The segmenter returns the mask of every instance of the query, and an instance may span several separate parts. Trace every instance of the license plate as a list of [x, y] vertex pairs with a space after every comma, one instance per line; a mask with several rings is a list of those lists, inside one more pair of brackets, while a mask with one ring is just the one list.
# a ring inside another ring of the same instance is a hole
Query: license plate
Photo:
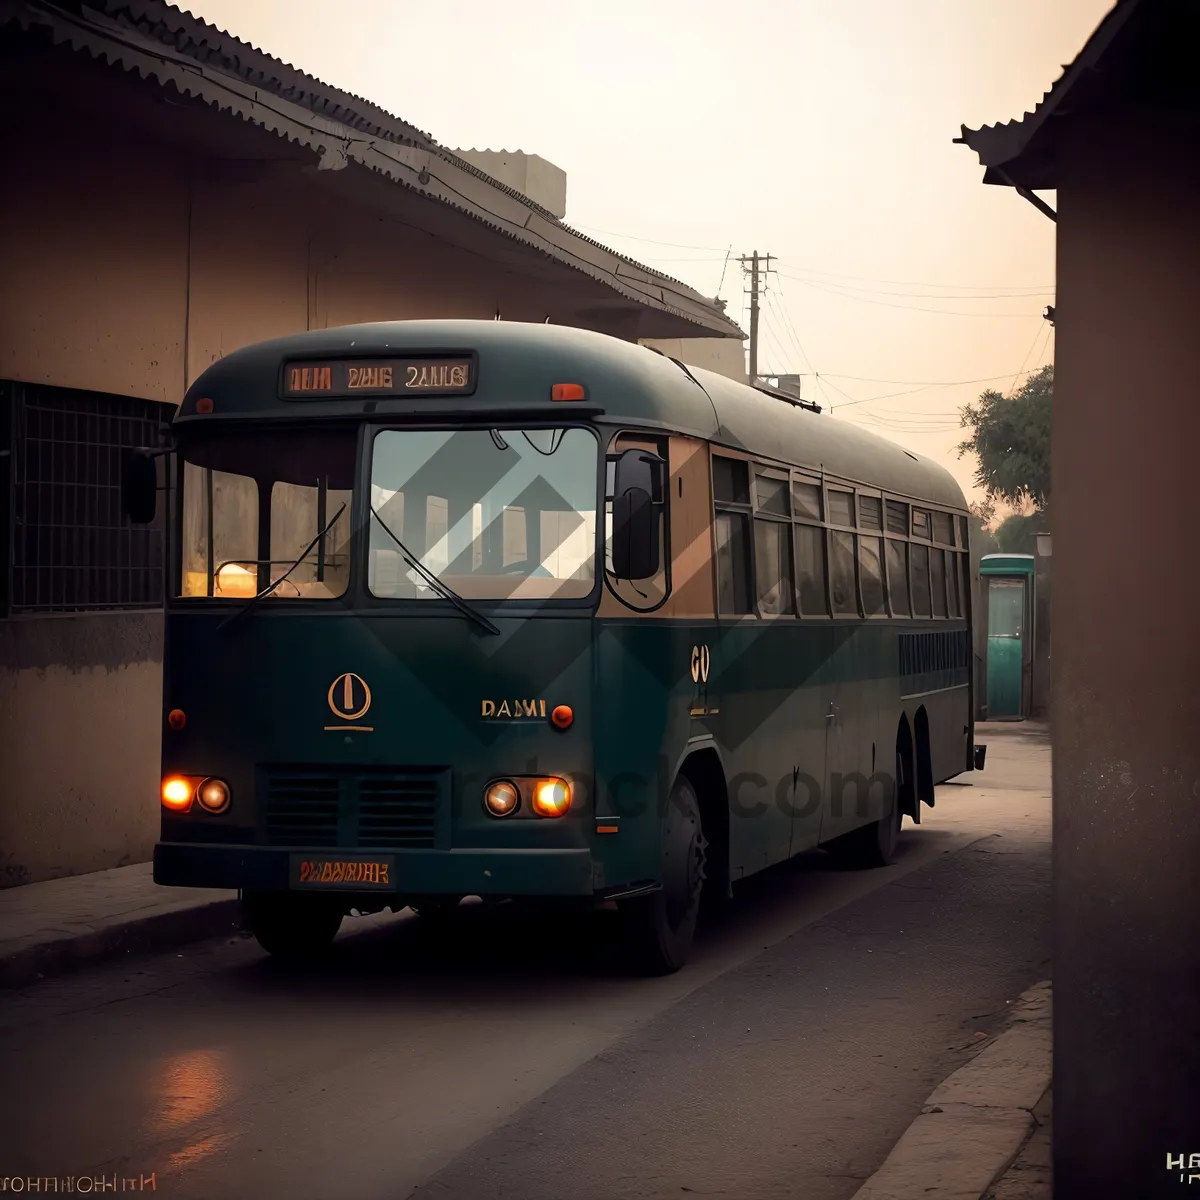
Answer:
[[390, 856], [365, 858], [342, 856], [327, 856], [294, 854], [291, 859], [291, 887], [302, 889], [368, 890], [387, 890], [394, 887], [394, 859]]

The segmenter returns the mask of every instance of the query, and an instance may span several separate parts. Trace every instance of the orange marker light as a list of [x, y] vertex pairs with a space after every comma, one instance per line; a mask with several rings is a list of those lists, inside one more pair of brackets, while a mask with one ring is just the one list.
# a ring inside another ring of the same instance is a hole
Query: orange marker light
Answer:
[[571, 799], [570, 785], [564, 780], [559, 778], [549, 778], [536, 781], [531, 807], [537, 815], [545, 817], [560, 817], [569, 810]]
[[214, 408], [214, 401], [210, 398], [201, 398], [196, 401], [195, 410], [198, 414], [209, 414], [213, 412]]
[[182, 709], [172, 709], [169, 713], [167, 719], [169, 727], [174, 731], [180, 731], [186, 726], [186, 715]]
[[551, 714], [551, 720], [555, 727], [561, 730], [568, 729], [573, 722], [573, 711], [568, 705], [558, 705], [553, 710]]
[[572, 383], [553, 384], [551, 397], [553, 402], [572, 401], [581, 401], [587, 398], [583, 385]]
[[163, 807], [177, 812], [187, 812], [191, 807], [195, 790], [195, 781], [184, 776], [168, 776], [162, 780], [161, 795], [161, 800]]

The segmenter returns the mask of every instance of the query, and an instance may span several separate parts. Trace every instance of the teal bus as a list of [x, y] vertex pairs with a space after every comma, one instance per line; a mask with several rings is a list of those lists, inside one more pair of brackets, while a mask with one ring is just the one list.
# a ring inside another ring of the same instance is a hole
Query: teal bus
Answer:
[[917, 823], [937, 784], [974, 767], [967, 503], [943, 468], [786, 396], [693, 368], [640, 346], [579, 329], [489, 321], [406, 321], [307, 332], [240, 349], [209, 367], [186, 392], [165, 446], [128, 453], [122, 484], [126, 515], [144, 523], [168, 506], [160, 835], [153, 876], [162, 885], [238, 889], [249, 928], [269, 954], [306, 957], [331, 943], [346, 914], [412, 908], [428, 918], [470, 897], [616, 905], [634, 958], [649, 972], [672, 972], [687, 959], [702, 899], [725, 900], [738, 880], [817, 846], [858, 867], [890, 863], [904, 816]]

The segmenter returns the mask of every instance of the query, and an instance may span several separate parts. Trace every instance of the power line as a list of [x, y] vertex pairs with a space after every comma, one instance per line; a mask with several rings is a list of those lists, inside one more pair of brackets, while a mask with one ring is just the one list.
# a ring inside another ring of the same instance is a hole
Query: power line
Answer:
[[[950, 300], [977, 300], [1010, 299], [1051, 296], [1055, 295], [1055, 290], [1014, 290], [1009, 292], [973, 293], [969, 292], [951, 293], [896, 291], [855, 287], [830, 280], [805, 280], [841, 290], [848, 294], [855, 293], [906, 298], [930, 298]], [[800, 276], [792, 276], [800, 280]]]
[[1025, 318], [1042, 314], [1016, 313], [968, 312], [899, 304], [869, 298], [838, 290], [834, 287], [827, 286], [784, 272], [779, 272], [805, 286], [837, 296], [859, 302], [911, 311], [920, 311], [943, 315], [996, 318]]
[[1043, 332], [1043, 327], [1040, 323], [1035, 333], [1034, 338], [1029, 347], [1018, 371], [1014, 376], [1009, 388], [1010, 393], [1016, 388], [1017, 381], [1029, 360]]
[[883, 283], [899, 286], [945, 288], [956, 288], [963, 291], [987, 291], [1000, 293], [1015, 291], [1029, 291], [1033, 294], [1049, 294], [1055, 290], [1054, 285], [978, 285], [944, 284], [922, 281], [902, 281], [864, 277], [829, 271], [792, 263], [793, 269], [813, 274], [870, 283]]

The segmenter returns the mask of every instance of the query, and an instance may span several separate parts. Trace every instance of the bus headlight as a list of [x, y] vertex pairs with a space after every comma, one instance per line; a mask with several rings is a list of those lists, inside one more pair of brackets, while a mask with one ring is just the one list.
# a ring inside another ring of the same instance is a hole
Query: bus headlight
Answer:
[[499, 781], [489, 785], [485, 792], [484, 799], [485, 807], [490, 814], [497, 817], [506, 816], [515, 811], [519, 805], [520, 795], [518, 790], [514, 784], [508, 781]]
[[560, 817], [568, 811], [571, 803], [571, 786], [561, 778], [538, 779], [534, 785], [532, 804], [533, 811], [543, 817]]
[[188, 777], [174, 775], [163, 778], [161, 788], [161, 801], [164, 808], [177, 812], [187, 812], [191, 807], [195, 793], [197, 781]]
[[196, 792], [196, 798], [199, 804], [210, 813], [219, 813], [225, 811], [229, 806], [231, 798], [230, 788], [224, 781], [216, 778], [209, 778], [204, 780]]

